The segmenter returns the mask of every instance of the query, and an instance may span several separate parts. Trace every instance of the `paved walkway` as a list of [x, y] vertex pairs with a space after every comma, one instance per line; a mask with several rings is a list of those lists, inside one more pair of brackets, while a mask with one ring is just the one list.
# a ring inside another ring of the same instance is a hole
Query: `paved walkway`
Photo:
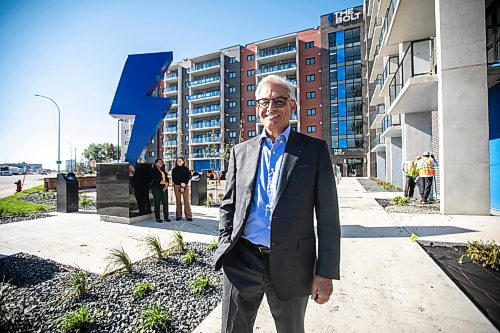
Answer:
[[[321, 306], [310, 301], [306, 314], [306, 332], [498, 332], [491, 324], [423, 250], [418, 244], [410, 241], [409, 236], [413, 231], [423, 239], [457, 242], [492, 239], [500, 243], [500, 217], [389, 214], [377, 204], [374, 198], [391, 198], [395, 193], [367, 193], [355, 178], [343, 178], [339, 186], [342, 232], [341, 280], [334, 283], [334, 293], [330, 302]], [[101, 222], [95, 212], [90, 211], [68, 214], [55, 213], [53, 217], [37, 220], [0, 225], [0, 255], [8, 255], [21, 251], [71, 265], [75, 265], [95, 273], [102, 273], [108, 249], [121, 246], [128, 252], [134, 261], [142, 258], [147, 254], [140, 241], [147, 234], [157, 235], [167, 245], [175, 230], [181, 230], [186, 241], [210, 242], [217, 237], [218, 213], [216, 208], [194, 207], [195, 223], [168, 223], [158, 224], [151, 220], [132, 225], [124, 225]], [[264, 300], [256, 322], [255, 332], [275, 332], [271, 315]], [[194, 332], [200, 333], [219, 333], [220, 311], [219, 305]]]

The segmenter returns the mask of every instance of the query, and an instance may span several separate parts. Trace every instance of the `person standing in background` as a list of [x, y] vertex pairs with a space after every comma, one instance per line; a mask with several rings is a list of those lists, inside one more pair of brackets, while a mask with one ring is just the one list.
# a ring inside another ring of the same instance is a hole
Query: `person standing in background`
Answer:
[[402, 164], [402, 170], [405, 176], [405, 180], [404, 197], [409, 199], [413, 198], [415, 185], [416, 171], [415, 161], [404, 161]]
[[187, 221], [193, 221], [191, 208], [189, 200], [189, 189], [188, 184], [191, 174], [189, 169], [185, 165], [185, 159], [182, 157], [178, 157], [176, 161], [176, 166], [172, 170], [172, 181], [174, 185], [174, 190], [176, 201], [176, 220], [178, 221], [182, 219], [182, 206], [181, 197], [184, 202], [184, 213]]
[[164, 164], [162, 159], [156, 159], [152, 171], [152, 177], [151, 190], [153, 194], [154, 200], [154, 206], [155, 218], [158, 223], [162, 223], [160, 216], [160, 202], [163, 206], [164, 221], [168, 222], [172, 222], [169, 218], [168, 207], [168, 181], [166, 172], [164, 168]]

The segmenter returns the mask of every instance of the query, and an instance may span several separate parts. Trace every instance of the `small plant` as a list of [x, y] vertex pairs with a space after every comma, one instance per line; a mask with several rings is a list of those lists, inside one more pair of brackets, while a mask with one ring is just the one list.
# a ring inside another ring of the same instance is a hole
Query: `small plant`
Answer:
[[14, 324], [14, 316], [13, 312], [14, 308], [14, 304], [9, 301], [9, 298], [12, 290], [10, 284], [2, 282], [0, 285], [0, 332], [7, 332], [10, 327]]
[[55, 197], [56, 197], [54, 192], [49, 190], [50, 191], [39, 190], [34, 193], [38, 193], [37, 194], [40, 199], [55, 199]]
[[148, 329], [160, 329], [167, 332], [167, 326], [169, 319], [170, 321], [170, 316], [169, 312], [161, 308], [161, 307], [158, 301], [156, 304], [147, 306], [145, 308], [140, 315], [142, 322], [137, 326], [137, 331]]
[[95, 205], [95, 203], [93, 199], [84, 194], [81, 194], [79, 197], [79, 201], [81, 206], [85, 207], [86, 206], [90, 206]]
[[196, 260], [198, 255], [195, 250], [189, 249], [180, 259], [181, 263], [185, 266], [189, 266], [193, 264]]
[[204, 203], [204, 206], [208, 208], [212, 207], [213, 203], [213, 200], [211, 196], [210, 197], [211, 192], [208, 197], [207, 195], [207, 198]]
[[82, 332], [86, 330], [90, 326], [92, 319], [93, 319], [87, 306], [82, 306], [77, 310], [68, 312], [57, 320], [59, 321], [58, 326], [63, 332]]
[[404, 206], [408, 204], [409, 203], [409, 199], [399, 196], [397, 196], [392, 199], [393, 204], [400, 206]]
[[68, 297], [72, 298], [73, 297], [80, 297], [87, 293], [90, 289], [90, 285], [89, 276], [87, 272], [78, 268], [72, 272], [67, 280], [65, 284], [68, 290]]
[[172, 240], [169, 246], [169, 253], [182, 253], [185, 251], [185, 247], [183, 237], [180, 231], [176, 231], [173, 236]]
[[200, 295], [213, 286], [213, 282], [207, 277], [201, 276], [192, 280], [187, 284], [187, 288], [191, 293], [196, 295]]
[[208, 244], [207, 247], [210, 251], [214, 251], [217, 250], [218, 246], [218, 242], [215, 240], [214, 240]]
[[131, 260], [129, 256], [122, 247], [118, 249], [111, 249], [106, 259], [109, 262], [106, 268], [106, 272], [107, 271], [111, 268], [118, 267], [118, 269], [124, 270], [128, 272], [128, 273], [132, 272], [133, 268], [133, 265]]
[[467, 248], [466, 253], [459, 258], [459, 262], [462, 263], [464, 257], [468, 257], [472, 261], [481, 265], [486, 268], [491, 268], [497, 271], [500, 271], [500, 247], [493, 241], [480, 242], [476, 241], [470, 242], [467, 243]]
[[217, 196], [218, 196], [219, 202], [222, 201], [223, 197], [224, 197], [224, 193], [220, 192], [219, 192]]
[[155, 284], [147, 283], [140, 283], [138, 284], [137, 284], [133, 291], [133, 294], [134, 298], [141, 298], [145, 295], [151, 292], [156, 288]]
[[166, 254], [166, 252], [163, 248], [160, 241], [159, 237], [155, 236], [148, 236], [144, 238], [144, 242], [146, 246], [154, 256], [155, 255], [160, 260], [164, 258]]

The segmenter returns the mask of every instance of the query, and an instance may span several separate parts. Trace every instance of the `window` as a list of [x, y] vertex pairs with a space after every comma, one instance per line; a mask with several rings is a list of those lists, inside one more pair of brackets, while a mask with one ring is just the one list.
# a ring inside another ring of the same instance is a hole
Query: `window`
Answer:
[[247, 91], [254, 91], [255, 89], [255, 85], [253, 84], [249, 84], [251, 85], [247, 85]]
[[312, 92], [306, 92], [306, 99], [311, 99], [316, 97], [316, 95], [315, 91], [310, 91]]
[[248, 122], [255, 122], [256, 120], [256, 115], [248, 115], [247, 120], [248, 118]]
[[345, 44], [353, 43], [361, 41], [360, 40], [360, 30], [358, 26], [357, 28], [346, 30], [345, 31], [344, 40], [345, 38]]
[[228, 78], [236, 78], [236, 72], [229, 72]]
[[228, 108], [234, 108], [236, 107], [236, 103], [235, 101], [231, 101], [229, 102], [228, 103]]
[[154, 139], [151, 139], [151, 143], [154, 144], [155, 143]]
[[125, 141], [124, 144], [127, 145], [129, 144], [129, 141]]
[[237, 136], [237, 135], [236, 131], [232, 131], [229, 133], [229, 137], [232, 138], [236, 138]]
[[252, 54], [248, 55], [247, 56], [247, 61], [253, 61], [254, 59], [254, 55]]
[[249, 70], [247, 70], [247, 76], [254, 76], [255, 74], [255, 70], [253, 69]]
[[236, 63], [236, 58], [234, 57], [230, 57], [228, 63], [231, 64]]
[[311, 58], [306, 58], [306, 65], [311, 65], [315, 64], [315, 58], [313, 57]]
[[230, 88], [229, 86], [228, 92], [231, 93], [235, 93], [236, 91], [236, 87], [235, 86], [231, 86]]
[[185, 114], [189, 114], [189, 108], [185, 108]]
[[129, 129], [126, 129], [124, 132], [124, 134], [129, 134]]
[[185, 156], [188, 156], [189, 152], [189, 149], [185, 149]]
[[150, 151], [149, 154], [150, 157], [154, 157], [155, 156], [155, 152], [154, 151]]
[[345, 48], [345, 61], [347, 62], [352, 61], [361, 60], [361, 55], [360, 46], [355, 46], [351, 47]]
[[248, 133], [248, 137], [255, 137], [256, 135], [256, 131], [254, 130], [249, 130]]
[[306, 75], [306, 82], [316, 81], [315, 80], [315, 74], [309, 74], [311, 75]]
[[310, 109], [307, 109], [307, 116], [311, 116], [316, 115], [316, 109], [314, 108]]
[[306, 49], [313, 48], [314, 46], [314, 41], [310, 41], [305, 43], [305, 47]]
[[230, 116], [229, 119], [229, 123], [235, 123], [236, 121], [236, 116]]
[[188, 128], [189, 128], [189, 122], [185, 122], [185, 127]]
[[247, 106], [255, 106], [255, 100], [251, 99], [253, 100], [247, 100]]
[[314, 125], [312, 126], [307, 126], [307, 132], [310, 133], [315, 133], [316, 131], [316, 126]]

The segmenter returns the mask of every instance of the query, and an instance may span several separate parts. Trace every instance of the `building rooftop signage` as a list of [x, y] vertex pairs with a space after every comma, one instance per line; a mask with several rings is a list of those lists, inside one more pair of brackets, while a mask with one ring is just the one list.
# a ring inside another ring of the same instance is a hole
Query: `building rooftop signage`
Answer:
[[351, 8], [335, 12], [328, 15], [328, 21], [330, 26], [335, 26], [340, 24], [351, 23], [358, 20], [362, 18], [362, 7], [355, 7]]

